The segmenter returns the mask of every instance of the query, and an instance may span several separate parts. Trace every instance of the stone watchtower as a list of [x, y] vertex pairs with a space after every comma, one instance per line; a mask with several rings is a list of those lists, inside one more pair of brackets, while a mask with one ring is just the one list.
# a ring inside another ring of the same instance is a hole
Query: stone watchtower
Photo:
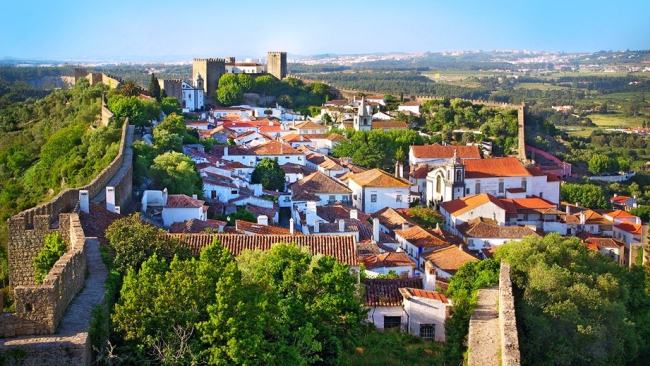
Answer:
[[204, 93], [210, 98], [214, 97], [218, 84], [219, 79], [225, 72], [225, 60], [220, 58], [194, 58], [192, 66], [192, 80], [197, 80], [199, 76], [203, 78], [204, 82], [203, 87]]
[[287, 56], [286, 52], [276, 52], [270, 51], [267, 55], [267, 73], [272, 75], [281, 80], [286, 77], [287, 73]]

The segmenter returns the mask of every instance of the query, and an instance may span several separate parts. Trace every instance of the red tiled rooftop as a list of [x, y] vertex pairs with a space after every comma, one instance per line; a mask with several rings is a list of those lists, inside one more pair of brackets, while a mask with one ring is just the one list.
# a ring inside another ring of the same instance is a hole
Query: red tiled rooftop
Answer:
[[408, 279], [368, 279], [364, 280], [365, 292], [365, 305], [370, 307], [381, 306], [401, 306], [403, 299], [399, 289], [402, 288], [422, 288], [422, 278], [410, 278]]
[[445, 295], [439, 292], [435, 291], [426, 290], [417, 288], [400, 288], [400, 292], [404, 298], [408, 299], [412, 297], [417, 297], [435, 300], [437, 300], [443, 303], [448, 303], [448, 300]]
[[165, 207], [170, 208], [198, 208], [203, 207], [204, 201], [192, 198], [192, 197], [182, 194], [170, 194], [167, 199], [167, 203]]
[[455, 152], [460, 159], [481, 159], [479, 148], [477, 146], [447, 145], [433, 144], [431, 145], [415, 145], [411, 146], [413, 154], [416, 158], [437, 158], [441, 159], [446, 158], [452, 158]]
[[527, 177], [532, 175], [518, 159], [513, 157], [497, 157], [499, 158], [474, 159], [464, 160], [463, 163], [465, 167], [465, 178], [479, 178], [502, 177]]

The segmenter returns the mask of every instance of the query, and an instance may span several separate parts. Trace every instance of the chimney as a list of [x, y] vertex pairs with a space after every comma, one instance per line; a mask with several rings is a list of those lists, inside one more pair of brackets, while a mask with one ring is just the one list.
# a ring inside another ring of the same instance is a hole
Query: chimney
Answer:
[[229, 147], [227, 146], [225, 146], [223, 152], [223, 156], [225, 156], [223, 157], [228, 156], [229, 151]]
[[308, 201], [306, 206], [306, 222], [308, 226], [314, 226], [316, 221], [317, 215], [317, 213], [316, 202], [312, 201]]
[[290, 235], [294, 235], [295, 228], [294, 227], [294, 219], [292, 218], [290, 218], [289, 223], [289, 227]]
[[397, 163], [399, 164], [399, 178], [404, 178], [403, 171], [404, 173], [403, 163], [401, 162]]
[[403, 222], [405, 223], [402, 223], [402, 230], [405, 230], [409, 228], [410, 226], [407, 222]]
[[358, 210], [356, 209], [351, 209], [350, 212], [350, 219], [358, 219]]
[[121, 213], [121, 209], [120, 206], [115, 206], [114, 213], [119, 214]]
[[80, 211], [85, 213], [89, 213], [89, 194], [88, 190], [80, 190], [79, 193], [79, 203]]
[[339, 225], [339, 232], [344, 232], [345, 230], [345, 221], [343, 219], [339, 219], [338, 223]]
[[618, 196], [615, 192], [614, 195], [614, 197], [617, 197]]
[[112, 186], [106, 186], [105, 191], [106, 209], [110, 212], [114, 212], [115, 210], [115, 188]]
[[315, 221], [313, 225], [313, 233], [319, 233], [319, 221]]
[[166, 206], [168, 198], [168, 192], [167, 188], [164, 188], [162, 192], [162, 201], [163, 206]]
[[197, 194], [193, 194], [192, 197], [192, 198], [196, 200], [197, 198], [198, 200], [198, 198]]
[[264, 215], [261, 215], [257, 217], [257, 224], [260, 225], [268, 226], [268, 216]]
[[565, 206], [565, 211], [566, 215], [570, 215], [571, 213], [570, 205], [567, 203]]
[[436, 285], [435, 287], [436, 277], [436, 271], [432, 264], [428, 261], [426, 261], [424, 265], [425, 267], [423, 283], [423, 286], [424, 290], [435, 291]]
[[400, 176], [400, 171], [399, 173], [400, 165], [399, 161], [397, 161], [395, 162], [395, 166], [394, 170], [395, 168], [394, 176], [399, 178]]
[[373, 240], [375, 243], [379, 243], [380, 237], [379, 219], [377, 218], [373, 218], [373, 224], [372, 228], [373, 232]]
[[580, 212], [579, 216], [580, 224], [584, 225], [586, 221], [586, 216], [585, 218], [584, 212]]

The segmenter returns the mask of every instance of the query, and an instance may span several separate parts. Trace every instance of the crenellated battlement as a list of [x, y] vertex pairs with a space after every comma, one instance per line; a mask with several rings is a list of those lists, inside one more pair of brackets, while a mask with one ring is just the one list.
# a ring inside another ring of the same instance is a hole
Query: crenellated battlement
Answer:
[[193, 62], [199, 62], [218, 63], [225, 63], [225, 58], [195, 58], [194, 57]]

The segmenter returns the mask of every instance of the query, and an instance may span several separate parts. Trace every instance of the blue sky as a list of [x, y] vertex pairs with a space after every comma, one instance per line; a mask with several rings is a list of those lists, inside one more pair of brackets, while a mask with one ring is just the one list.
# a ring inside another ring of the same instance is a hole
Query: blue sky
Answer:
[[294, 54], [442, 51], [447, 50], [468, 50], [521, 49], [563, 51], [578, 51], [650, 49], [650, 0], [585, 1], [581, 0], [473, 0], [469, 1], [453, 0], [346, 1], [334, 0], [246, 0], [210, 1], [188, 0], [141, 0], [82, 1], [78, 0], [34, 1], [5, 1], [0, 8], [0, 58], [7, 57], [67, 60], [180, 60], [194, 56], [215, 56], [262, 57], [267, 50], [285, 50]]

